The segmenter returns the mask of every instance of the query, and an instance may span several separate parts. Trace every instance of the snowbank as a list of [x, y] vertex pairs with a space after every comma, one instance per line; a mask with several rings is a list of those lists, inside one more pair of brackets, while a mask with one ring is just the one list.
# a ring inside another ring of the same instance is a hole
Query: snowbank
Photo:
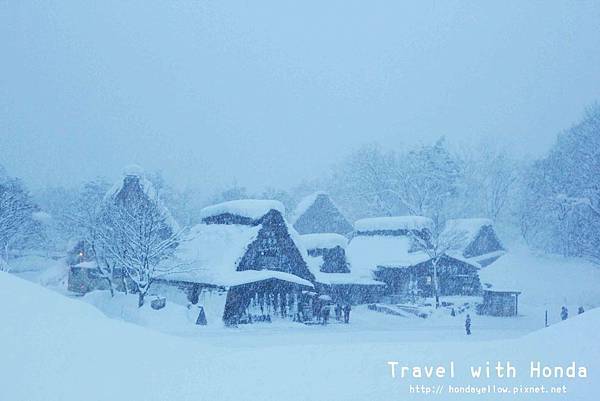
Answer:
[[285, 207], [281, 202], [274, 200], [267, 200], [245, 199], [225, 202], [203, 208], [200, 212], [200, 219], [202, 219], [227, 213], [238, 216], [247, 217], [255, 220], [260, 218], [271, 210], [275, 210], [280, 212], [283, 216], [285, 213]]
[[354, 223], [354, 229], [358, 232], [380, 231], [395, 230], [420, 230], [426, 228], [431, 228], [433, 225], [433, 221], [427, 217], [417, 216], [398, 216], [394, 217], [385, 217], [369, 218], [358, 220]]

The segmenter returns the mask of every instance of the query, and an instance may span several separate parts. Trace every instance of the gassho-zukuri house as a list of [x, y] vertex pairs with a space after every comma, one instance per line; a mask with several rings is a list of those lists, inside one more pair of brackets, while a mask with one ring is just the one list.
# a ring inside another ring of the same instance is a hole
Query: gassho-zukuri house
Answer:
[[343, 235], [348, 235], [354, 230], [352, 226], [331, 199], [327, 193], [319, 191], [305, 197], [299, 202], [290, 219], [291, 223], [298, 233], [303, 234], [326, 234], [331, 233]]
[[175, 259], [178, 269], [163, 276], [163, 280], [187, 291], [195, 302], [201, 292], [219, 289], [227, 291], [222, 320], [227, 324], [235, 324], [279, 317], [291, 319], [298, 318], [302, 294], [314, 290], [314, 277], [306, 263], [298, 235], [283, 219], [284, 207], [280, 202], [265, 200], [240, 200], [227, 202], [205, 208], [201, 212], [202, 223], [195, 226], [177, 250]]
[[[355, 222], [353, 236], [349, 243], [346, 251], [350, 267], [355, 274], [361, 277], [372, 277], [386, 284], [385, 293], [397, 299], [413, 299], [417, 296], [431, 296], [433, 292], [433, 271], [432, 258], [425, 252], [415, 247], [413, 241], [415, 236], [426, 237], [431, 231], [433, 224], [432, 220], [418, 216], [400, 216], [363, 219]], [[444, 254], [438, 262], [438, 280], [441, 295], [480, 295], [481, 285], [478, 274], [483, 262], [488, 264], [499, 257], [504, 251], [488, 219], [462, 219], [447, 222], [445, 230], [459, 230], [465, 233], [465, 239], [459, 247]]]
[[[175, 256], [160, 267], [162, 272], [153, 285], [152, 294], [206, 306], [211, 314], [211, 320], [222, 319], [226, 325], [286, 319], [304, 322], [314, 320], [322, 301], [344, 305], [380, 302], [384, 296], [392, 296], [392, 300], [432, 295], [433, 289], [431, 257], [413, 245], [415, 235], [428, 236], [433, 222], [426, 217], [412, 216], [370, 218], [356, 221], [350, 238], [335, 232], [299, 235], [295, 228], [286, 222], [284, 206], [280, 202], [272, 200], [237, 200], [206, 207], [199, 212], [201, 223], [190, 229], [175, 251]], [[438, 273], [441, 295], [481, 295], [479, 270], [495, 260], [505, 252], [488, 219], [462, 219], [448, 221], [446, 230], [459, 230], [466, 234], [463, 242], [443, 256], [438, 264]], [[96, 275], [94, 262], [80, 255], [86, 253], [83, 241], [74, 250], [69, 279], [69, 289], [74, 292], [83, 293], [97, 289], [106, 289], [105, 283]], [[130, 173], [112, 189], [106, 199], [116, 199], [120, 196], [145, 195], [153, 188], [141, 175]], [[326, 210], [339, 212], [321, 192], [307, 200], [302, 208], [306, 215], [321, 198]], [[337, 228], [342, 232], [348, 228], [341, 224], [321, 228]], [[325, 209], [316, 208], [314, 217]], [[341, 222], [339, 215], [334, 221]]]
[[360, 304], [379, 301], [384, 292], [385, 284], [368, 275], [364, 276], [355, 273], [351, 268], [346, 256], [347, 238], [341, 235], [333, 233], [325, 233], [321, 234], [309, 234], [301, 236], [301, 241], [307, 252], [307, 263], [315, 278], [315, 286], [318, 291], [329, 295], [334, 303], [347, 304]]
[[[115, 183], [107, 192], [102, 200], [103, 207], [116, 205], [129, 207], [135, 205], [152, 203], [156, 206], [166, 221], [160, 229], [165, 238], [175, 232], [180, 232], [180, 227], [171, 214], [158, 197], [155, 187], [144, 175], [143, 170], [137, 164], [125, 167], [122, 178]], [[99, 274], [98, 267], [91, 255], [93, 254], [89, 242], [80, 239], [73, 248], [68, 252], [67, 259], [70, 266], [68, 280], [68, 287], [69, 291], [80, 294], [95, 290], [105, 290], [109, 288], [109, 283], [103, 276]], [[134, 289], [134, 284], [127, 279], [122, 269], [118, 267], [112, 271], [112, 280], [117, 291], [124, 291], [126, 287]]]

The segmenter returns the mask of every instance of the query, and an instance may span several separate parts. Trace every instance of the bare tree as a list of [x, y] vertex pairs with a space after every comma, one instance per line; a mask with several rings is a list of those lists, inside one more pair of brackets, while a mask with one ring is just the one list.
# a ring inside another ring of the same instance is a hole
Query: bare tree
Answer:
[[433, 271], [433, 285], [436, 308], [440, 307], [439, 292], [439, 287], [438, 270], [441, 259], [451, 250], [460, 247], [466, 239], [467, 235], [466, 231], [454, 230], [445, 230], [443, 225], [435, 221], [431, 230], [427, 230], [425, 234], [411, 231], [409, 235], [411, 237], [414, 250], [424, 252], [429, 258]]

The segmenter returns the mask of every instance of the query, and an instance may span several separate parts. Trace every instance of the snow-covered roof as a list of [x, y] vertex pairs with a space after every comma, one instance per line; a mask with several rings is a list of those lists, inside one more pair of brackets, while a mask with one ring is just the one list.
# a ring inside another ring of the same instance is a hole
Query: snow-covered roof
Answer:
[[[496, 251], [488, 253], [473, 257], [468, 258], [469, 263], [476, 264], [480, 266], [481, 266], [481, 263], [486, 261], [487, 260], [496, 259], [508, 253], [504, 250], [498, 250], [500, 251]], [[486, 265], [485, 262], [484, 265]]]
[[419, 216], [398, 216], [394, 217], [384, 217], [368, 218], [359, 220], [354, 223], [354, 229], [358, 232], [380, 231], [403, 230], [420, 230], [426, 228], [431, 228], [433, 225], [433, 221], [427, 217]]
[[72, 266], [75, 267], [85, 269], [96, 269], [98, 266], [96, 262], [94, 261], [85, 261]]
[[352, 273], [365, 278], [372, 278], [374, 272], [378, 266], [382, 266], [407, 267], [427, 261], [430, 258], [423, 252], [410, 252], [411, 246], [411, 238], [404, 236], [378, 236], [360, 235], [354, 237], [349, 243], [346, 249], [346, 254]]
[[271, 210], [275, 210], [284, 215], [285, 211], [285, 208], [281, 202], [274, 200], [243, 199], [225, 202], [203, 208], [200, 212], [200, 218], [203, 219], [210, 217], [228, 213], [234, 215], [251, 218], [255, 220], [260, 218], [266, 214]]
[[312, 249], [323, 248], [330, 249], [338, 246], [342, 248], [345, 248], [348, 242], [347, 238], [342, 235], [333, 233], [324, 233], [322, 234], [306, 234], [300, 236], [301, 241], [306, 249]]
[[317, 256], [313, 257], [309, 256], [305, 258], [309, 269], [315, 278], [316, 282], [329, 285], [334, 284], [349, 284], [372, 285], [386, 285], [384, 283], [374, 280], [369, 272], [361, 271], [360, 269], [354, 270], [351, 269], [350, 273], [327, 273], [321, 271], [321, 266], [323, 265], [324, 261], [322, 256]]
[[493, 224], [492, 220], [485, 218], [465, 218], [461, 219], [453, 219], [447, 220], [444, 229], [445, 233], [457, 232], [461, 232], [465, 234], [464, 244], [465, 248], [470, 242], [474, 241], [481, 229], [486, 226], [492, 226]]
[[233, 286], [271, 279], [276, 279], [293, 283], [303, 285], [309, 287], [314, 288], [313, 284], [309, 281], [301, 278], [293, 274], [275, 270], [247, 270], [243, 271], [237, 272], [232, 276], [228, 284], [229, 286]]
[[125, 166], [123, 170], [123, 175], [128, 176], [134, 176], [141, 177], [144, 175], [144, 171], [142, 167], [136, 164], [130, 164], [126, 166]]
[[173, 280], [212, 284], [217, 285], [231, 285], [238, 282], [236, 267], [249, 246], [256, 238], [261, 226], [205, 224], [198, 224], [192, 228], [186, 238], [181, 242], [176, 251], [174, 261], [169, 262], [170, 266], [176, 265], [169, 271], [164, 273], [161, 278]]
[[123, 177], [114, 184], [107, 192], [104, 197], [104, 203], [114, 199], [123, 188], [127, 177], [137, 177], [142, 191], [151, 201], [155, 202], [160, 209], [168, 224], [174, 232], [179, 232], [181, 229], [178, 223], [177, 223], [168, 209], [161, 200], [153, 184], [144, 176], [142, 168], [136, 165], [130, 165], [124, 168]]
[[328, 196], [326, 192], [322, 191], [318, 191], [311, 194], [301, 199], [293, 213], [290, 219], [291, 224], [295, 224], [296, 221], [313, 205], [319, 196]]
[[[169, 280], [182, 281], [210, 284], [221, 286], [234, 286], [273, 278], [307, 286], [313, 287], [312, 283], [295, 275], [278, 270], [278, 266], [274, 266], [270, 269], [237, 271], [238, 265], [250, 245], [257, 237], [262, 225], [251, 226], [245, 225], [202, 224], [193, 227], [177, 249], [174, 260], [170, 261], [161, 268], [160, 278]], [[303, 249], [302, 254], [307, 253]]]

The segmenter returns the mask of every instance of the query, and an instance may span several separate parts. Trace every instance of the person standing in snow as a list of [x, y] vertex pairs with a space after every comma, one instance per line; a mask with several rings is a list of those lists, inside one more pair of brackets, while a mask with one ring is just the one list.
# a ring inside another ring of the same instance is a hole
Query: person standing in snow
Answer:
[[471, 335], [471, 319], [469, 314], [466, 315], [465, 325], [466, 333], [467, 335]]
[[568, 310], [566, 306], [562, 306], [561, 314], [561, 318], [562, 320], [566, 320], [568, 317]]
[[328, 322], [329, 317], [330, 313], [330, 306], [327, 304], [325, 304], [322, 308], [321, 310], [322, 322], [323, 325], [326, 325]]
[[342, 306], [340, 304], [336, 304], [335, 311], [336, 319], [337, 321], [341, 321], [342, 310]]
[[582, 306], [581, 305], [578, 309], [578, 314], [580, 314], [584, 313], [584, 307]]
[[349, 319], [351, 308], [350, 304], [347, 304], [344, 308], [343, 310], [344, 314], [344, 323], [348, 324], [349, 323]]

